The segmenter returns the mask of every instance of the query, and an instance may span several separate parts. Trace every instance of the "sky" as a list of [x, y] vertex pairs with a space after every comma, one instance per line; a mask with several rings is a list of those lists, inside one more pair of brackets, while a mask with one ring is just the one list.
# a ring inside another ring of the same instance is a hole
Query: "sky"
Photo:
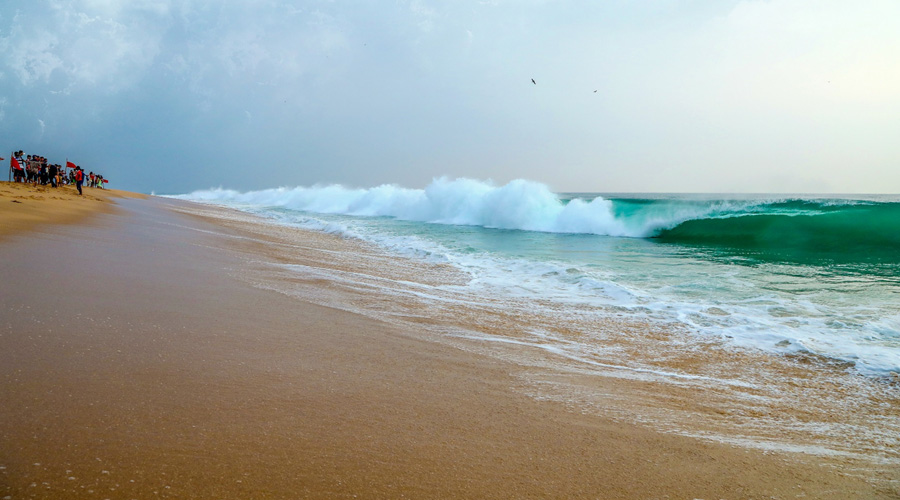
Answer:
[[67, 159], [110, 178], [110, 187], [148, 193], [174, 194], [215, 187], [246, 190], [334, 183], [356, 188], [390, 184], [420, 189], [437, 177], [480, 179], [502, 184], [518, 178], [538, 181], [559, 192], [701, 192], [900, 193], [900, 3], [896, 0], [656, 0], [652, 1], [502, 0], [487, 1], [371, 0], [231, 0], [3, 0], [0, 4], [0, 157], [19, 149], [63, 164]]

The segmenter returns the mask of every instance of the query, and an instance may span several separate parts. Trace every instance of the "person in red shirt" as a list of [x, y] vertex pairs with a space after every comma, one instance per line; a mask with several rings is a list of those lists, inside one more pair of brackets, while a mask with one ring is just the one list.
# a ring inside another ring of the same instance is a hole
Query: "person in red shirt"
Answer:
[[82, 186], [84, 178], [84, 174], [80, 167], [76, 167], [75, 173], [75, 177], [76, 187], [80, 195], [82, 195]]

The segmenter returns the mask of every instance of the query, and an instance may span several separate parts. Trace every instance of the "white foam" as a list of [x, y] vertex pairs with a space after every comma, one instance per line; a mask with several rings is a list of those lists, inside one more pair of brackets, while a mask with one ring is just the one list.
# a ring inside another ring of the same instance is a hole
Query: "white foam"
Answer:
[[277, 207], [322, 214], [340, 214], [362, 216], [388, 216], [403, 220], [443, 224], [479, 226], [488, 228], [511, 229], [557, 233], [579, 233], [615, 236], [646, 237], [663, 228], [672, 227], [685, 220], [720, 212], [723, 206], [685, 206], [630, 218], [617, 216], [610, 201], [598, 196], [590, 200], [574, 199], [566, 203], [545, 185], [527, 180], [514, 180], [503, 186], [496, 186], [489, 182], [467, 179], [450, 179], [444, 177], [435, 179], [423, 190], [386, 185], [365, 189], [355, 189], [337, 185], [270, 189], [243, 193], [220, 188], [200, 191], [172, 197], [202, 202], [261, 207]]

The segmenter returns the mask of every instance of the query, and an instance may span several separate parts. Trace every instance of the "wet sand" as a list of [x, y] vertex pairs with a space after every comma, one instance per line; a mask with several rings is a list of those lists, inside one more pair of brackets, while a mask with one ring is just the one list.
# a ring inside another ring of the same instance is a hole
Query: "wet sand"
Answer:
[[[152, 198], [116, 198], [114, 210], [99, 201], [88, 219], [92, 224], [72, 224], [70, 219], [41, 224], [38, 231], [19, 226], [0, 235], [0, 497], [23, 498], [879, 498], [898, 498], [896, 486], [844, 470], [839, 461], [814, 456], [759, 451], [657, 432], [645, 427], [574, 411], [563, 404], [524, 396], [513, 364], [425, 340], [412, 331], [252, 286], [239, 277], [249, 260], [270, 258], [264, 244], [238, 244], [241, 228], [225, 227], [169, 209], [184, 203]], [[11, 215], [1, 198], [0, 221]]]

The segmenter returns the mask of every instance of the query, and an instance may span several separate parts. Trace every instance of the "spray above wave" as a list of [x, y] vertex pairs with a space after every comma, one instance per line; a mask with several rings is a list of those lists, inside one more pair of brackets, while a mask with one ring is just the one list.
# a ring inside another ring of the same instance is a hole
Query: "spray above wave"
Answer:
[[477, 180], [437, 178], [423, 190], [386, 185], [365, 189], [353, 189], [336, 185], [272, 189], [244, 193], [220, 189], [198, 191], [181, 197], [198, 201], [233, 203], [270, 207], [277, 207], [316, 213], [362, 216], [386, 216], [404, 220], [442, 224], [479, 226], [488, 228], [563, 233], [576, 233], [612, 236], [639, 237], [653, 236], [661, 229], [671, 227], [684, 220], [702, 215], [708, 210], [704, 207], [688, 207], [666, 214], [662, 213], [618, 214], [614, 202], [599, 196], [565, 199], [554, 193], [546, 185], [526, 180], [515, 180], [503, 186]]

